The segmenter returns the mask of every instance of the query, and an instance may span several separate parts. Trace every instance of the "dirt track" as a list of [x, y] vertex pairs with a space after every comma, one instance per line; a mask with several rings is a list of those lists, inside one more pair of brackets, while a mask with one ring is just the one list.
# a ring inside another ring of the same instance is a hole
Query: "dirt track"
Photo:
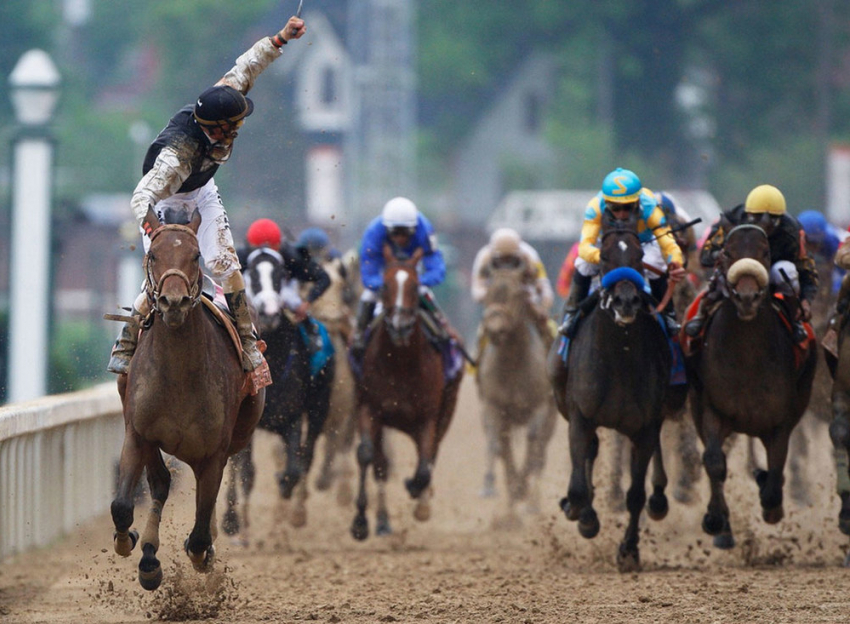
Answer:
[[[607, 471], [603, 463], [596, 472], [597, 504], [603, 530], [595, 540], [582, 539], [556, 506], [566, 490], [569, 466], [565, 423], [560, 422], [550, 449], [540, 516], [523, 515], [521, 528], [504, 529], [504, 501], [478, 498], [483, 472], [483, 444], [474, 384], [465, 382], [455, 420], [442, 447], [436, 470], [432, 520], [422, 525], [414, 520], [401, 480], [413, 470], [411, 447], [405, 439], [394, 437], [396, 466], [388, 492], [394, 535], [356, 543], [348, 532], [354, 508], [340, 508], [330, 493], [313, 493], [308, 501], [309, 525], [298, 530], [277, 519], [276, 491], [272, 480], [271, 439], [258, 433], [259, 475], [252, 506], [254, 543], [246, 550], [219, 536], [217, 569], [209, 575], [196, 575], [179, 547], [191, 528], [192, 501], [191, 476], [186, 474], [164, 510], [161, 555], [165, 576], [162, 588], [149, 594], [137, 584], [138, 550], [127, 560], [112, 553], [111, 524], [105, 516], [51, 548], [17, 557], [0, 565], [0, 622], [93, 623], [169, 620], [246, 623], [311, 621], [356, 623], [389, 622], [632, 622], [850, 622], [850, 572], [840, 566], [849, 542], [837, 530], [837, 505], [829, 440], [823, 426], [817, 428], [810, 452], [811, 505], [802, 507], [786, 498], [786, 518], [777, 526], [766, 526], [760, 519], [756, 485], [743, 471], [743, 445], [732, 451], [727, 489], [738, 546], [730, 552], [717, 551], [699, 528], [708, 492], [704, 475], [698, 486], [698, 502], [686, 507], [671, 500], [671, 514], [661, 523], [644, 522], [641, 537], [642, 573], [620, 575], [613, 561], [627, 515], [609, 510], [605, 497]], [[136, 510], [138, 525], [144, 510]]]

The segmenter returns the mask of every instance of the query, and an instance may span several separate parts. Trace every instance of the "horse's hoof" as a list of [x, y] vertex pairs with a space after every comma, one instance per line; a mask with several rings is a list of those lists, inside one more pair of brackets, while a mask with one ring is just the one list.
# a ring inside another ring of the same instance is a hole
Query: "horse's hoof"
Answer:
[[300, 475], [291, 473], [281, 473], [278, 478], [278, 485], [281, 498], [288, 500], [291, 498], [295, 487], [298, 483]]
[[123, 557], [128, 557], [137, 544], [139, 537], [138, 531], [136, 529], [132, 529], [124, 536], [119, 535], [118, 532], [114, 532], [113, 536], [114, 544], [114, 549], [117, 554]]
[[184, 550], [189, 558], [195, 570], [199, 572], [208, 572], [210, 571], [215, 560], [215, 546], [211, 544], [203, 553], [195, 553], [189, 549], [189, 537], [184, 542]]
[[651, 495], [649, 499], [647, 509], [649, 517], [655, 521], [659, 521], [665, 518], [669, 510], [668, 500], [665, 494], [662, 492]]
[[230, 507], [226, 511], [222, 520], [222, 529], [225, 534], [229, 536], [233, 536], [239, 534], [240, 526], [238, 515], [234, 507]]
[[566, 517], [570, 521], [574, 521], [578, 520], [579, 516], [579, 509], [571, 505], [567, 497], [565, 497], [560, 500], [559, 505]]
[[420, 501], [415, 506], [413, 514], [415, 519], [420, 522], [424, 522], [430, 519], [431, 515], [431, 507], [429, 503]]
[[368, 537], [369, 531], [367, 518], [363, 515], [357, 515], [352, 523], [351, 532], [354, 539], [359, 541], [363, 541]]
[[307, 523], [307, 513], [306, 509], [302, 506], [298, 506], [291, 510], [289, 518], [290, 525], [294, 528], [299, 528], [304, 527]]
[[724, 550], [729, 550], [735, 547], [735, 541], [733, 536], [730, 531], [725, 531], [718, 534], [713, 537], [713, 544], [716, 548]]
[[725, 522], [722, 515], [717, 514], [705, 513], [702, 523], [702, 528], [705, 533], [712, 536], [719, 535], [723, 530]]
[[631, 549], [627, 549], [625, 545], [621, 543], [617, 555], [617, 568], [620, 573], [630, 573], [640, 571], [641, 567], [638, 548]]
[[592, 539], [599, 533], [600, 525], [597, 514], [592, 507], [587, 507], [580, 515], [578, 526], [579, 531], [582, 536], [587, 539]]
[[384, 512], [378, 512], [376, 520], [376, 528], [375, 532], [376, 536], [387, 536], [392, 534], [391, 526], [389, 520], [388, 514]]
[[763, 508], [762, 512], [762, 516], [764, 521], [769, 524], [775, 524], [781, 521], [784, 516], [784, 509], [782, 505], [780, 505], [769, 509]]
[[147, 543], [142, 546], [143, 555], [139, 564], [139, 582], [143, 589], [150, 591], [157, 589], [160, 585], [162, 580], [162, 571], [160, 562], [156, 557], [156, 550], [153, 544]]

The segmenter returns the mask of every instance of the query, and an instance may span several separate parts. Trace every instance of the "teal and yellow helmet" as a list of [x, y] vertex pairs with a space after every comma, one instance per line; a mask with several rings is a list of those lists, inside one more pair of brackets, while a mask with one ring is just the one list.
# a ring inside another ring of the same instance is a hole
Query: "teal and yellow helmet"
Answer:
[[602, 192], [603, 198], [606, 202], [615, 203], [630, 203], [638, 201], [642, 187], [641, 181], [635, 173], [626, 169], [618, 168], [606, 176], [602, 184]]

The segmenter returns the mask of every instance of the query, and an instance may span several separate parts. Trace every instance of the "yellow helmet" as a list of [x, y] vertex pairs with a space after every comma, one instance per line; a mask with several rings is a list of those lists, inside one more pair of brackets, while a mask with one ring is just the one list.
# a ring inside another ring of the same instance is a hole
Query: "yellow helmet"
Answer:
[[745, 211], [749, 213], [758, 214], [768, 213], [772, 215], [781, 215], [786, 213], [786, 202], [782, 193], [774, 186], [765, 184], [756, 187], [748, 194], [745, 204]]

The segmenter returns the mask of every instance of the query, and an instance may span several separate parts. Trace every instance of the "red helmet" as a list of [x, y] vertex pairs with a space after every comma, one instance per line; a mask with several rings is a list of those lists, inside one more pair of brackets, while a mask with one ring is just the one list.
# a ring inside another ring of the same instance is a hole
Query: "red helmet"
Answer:
[[248, 229], [246, 236], [248, 244], [254, 247], [268, 246], [276, 249], [280, 247], [281, 241], [281, 230], [275, 222], [267, 218], [261, 218], [252, 223]]

